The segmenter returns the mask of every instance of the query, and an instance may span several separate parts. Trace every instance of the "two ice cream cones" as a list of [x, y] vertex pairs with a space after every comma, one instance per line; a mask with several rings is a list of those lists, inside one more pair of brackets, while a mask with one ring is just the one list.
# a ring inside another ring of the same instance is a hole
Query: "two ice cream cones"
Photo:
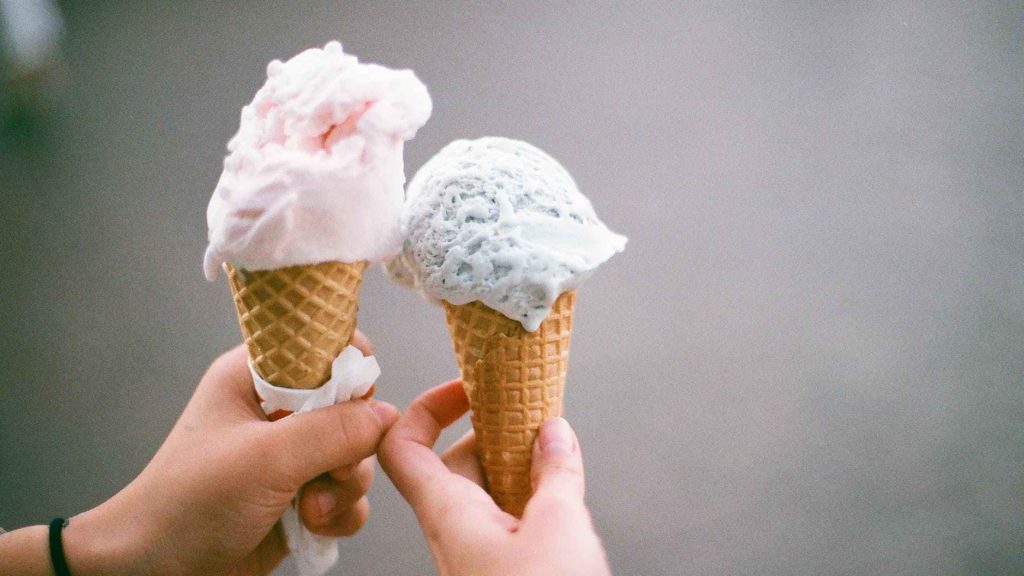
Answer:
[[522, 142], [498, 138], [453, 142], [426, 164], [403, 191], [402, 142], [412, 137], [430, 114], [429, 95], [412, 73], [362, 64], [333, 43], [268, 66], [268, 81], [242, 113], [242, 127], [230, 143], [225, 168], [209, 208], [210, 242], [204, 267], [211, 280], [222, 265], [226, 270], [254, 375], [277, 388], [312, 390], [331, 380], [335, 363], [354, 335], [363, 275], [370, 264], [384, 261], [392, 278], [443, 304], [455, 354], [472, 410], [472, 421], [489, 492], [504, 511], [520, 516], [529, 498], [532, 444], [543, 421], [561, 415], [577, 287], [603, 262], [623, 248], [626, 239], [607, 230], [563, 167], [542, 151]]

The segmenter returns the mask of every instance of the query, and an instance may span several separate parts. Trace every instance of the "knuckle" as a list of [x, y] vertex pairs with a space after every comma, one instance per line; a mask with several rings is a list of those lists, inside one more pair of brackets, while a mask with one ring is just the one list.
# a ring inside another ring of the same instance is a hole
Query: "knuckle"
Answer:
[[245, 364], [246, 353], [243, 346], [239, 345], [219, 355], [211, 364], [208, 373], [221, 372], [233, 370], [237, 369]]
[[352, 476], [354, 471], [354, 467], [350, 465], [346, 465], [334, 469], [329, 472], [329, 475], [335, 480], [339, 482], [347, 482]]
[[344, 446], [349, 454], [363, 458], [370, 455], [376, 448], [381, 436], [380, 425], [366, 401], [353, 401], [351, 408], [339, 413], [337, 434], [339, 442]]
[[349, 536], [359, 531], [366, 523], [369, 517], [369, 507], [368, 500], [364, 497], [358, 501], [356, 505], [351, 508], [338, 525], [338, 533], [343, 536]]
[[372, 486], [375, 474], [375, 469], [371, 460], [365, 460], [358, 468], [353, 479], [356, 491], [362, 494], [367, 493]]
[[354, 411], [340, 411], [336, 428], [337, 442], [348, 452], [355, 446], [360, 434], [358, 425], [354, 422], [356, 414]]
[[373, 355], [373, 344], [370, 338], [364, 333], [357, 330], [355, 333], [352, 344], [366, 355]]
[[371, 468], [364, 472], [361, 466], [360, 471], [349, 479], [343, 482], [338, 484], [342, 499], [350, 503], [354, 503], [365, 497], [369, 491], [373, 481], [373, 469]]

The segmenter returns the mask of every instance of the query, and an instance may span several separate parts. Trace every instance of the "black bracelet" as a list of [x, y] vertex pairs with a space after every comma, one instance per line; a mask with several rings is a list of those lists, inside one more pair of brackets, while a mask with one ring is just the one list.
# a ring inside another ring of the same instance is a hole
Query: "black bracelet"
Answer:
[[62, 530], [69, 524], [68, 520], [61, 518], [55, 518], [49, 525], [49, 545], [51, 562], [56, 576], [70, 576], [70, 572], [65, 558], [62, 540]]

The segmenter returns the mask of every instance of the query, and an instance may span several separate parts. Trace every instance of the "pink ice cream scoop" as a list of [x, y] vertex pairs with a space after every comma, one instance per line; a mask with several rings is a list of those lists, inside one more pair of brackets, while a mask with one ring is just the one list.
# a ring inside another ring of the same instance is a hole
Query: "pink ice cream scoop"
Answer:
[[284, 62], [275, 60], [267, 66], [267, 81], [242, 111], [239, 132], [229, 141], [223, 172], [208, 206], [209, 243], [203, 263], [207, 278], [213, 280], [224, 262], [249, 270], [263, 270], [333, 261], [383, 261], [402, 250], [400, 220], [404, 197], [403, 146], [429, 118], [433, 106], [426, 88], [410, 70], [393, 70], [379, 65], [359, 63], [356, 57], [344, 53], [339, 42], [330, 42], [322, 49], [309, 49]]

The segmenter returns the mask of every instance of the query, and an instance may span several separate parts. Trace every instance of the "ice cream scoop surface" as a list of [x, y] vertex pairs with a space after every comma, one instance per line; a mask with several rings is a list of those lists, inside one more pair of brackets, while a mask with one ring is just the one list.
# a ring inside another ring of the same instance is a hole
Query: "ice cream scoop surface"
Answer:
[[504, 138], [491, 137], [474, 140], [457, 140], [444, 148], [418, 171], [409, 186], [402, 221], [402, 231], [406, 237], [401, 254], [386, 265], [391, 279], [417, 289], [430, 298], [444, 300], [456, 305], [479, 301], [521, 323], [528, 331], [536, 331], [560, 294], [578, 287], [601, 264], [624, 248], [627, 238], [610, 231], [597, 217], [588, 199], [580, 192], [568, 172], [550, 156], [528, 143]]
[[223, 171], [208, 207], [209, 244], [204, 261], [205, 275], [212, 280], [224, 262], [253, 271], [333, 261], [379, 261], [392, 257], [401, 249], [400, 218], [404, 196], [403, 146], [429, 118], [433, 106], [426, 88], [410, 70], [395, 71], [378, 65], [359, 63], [356, 57], [344, 53], [340, 44], [332, 41], [322, 49], [309, 49], [284, 62], [274, 60], [267, 67], [267, 81], [242, 111], [239, 131], [230, 141]]

